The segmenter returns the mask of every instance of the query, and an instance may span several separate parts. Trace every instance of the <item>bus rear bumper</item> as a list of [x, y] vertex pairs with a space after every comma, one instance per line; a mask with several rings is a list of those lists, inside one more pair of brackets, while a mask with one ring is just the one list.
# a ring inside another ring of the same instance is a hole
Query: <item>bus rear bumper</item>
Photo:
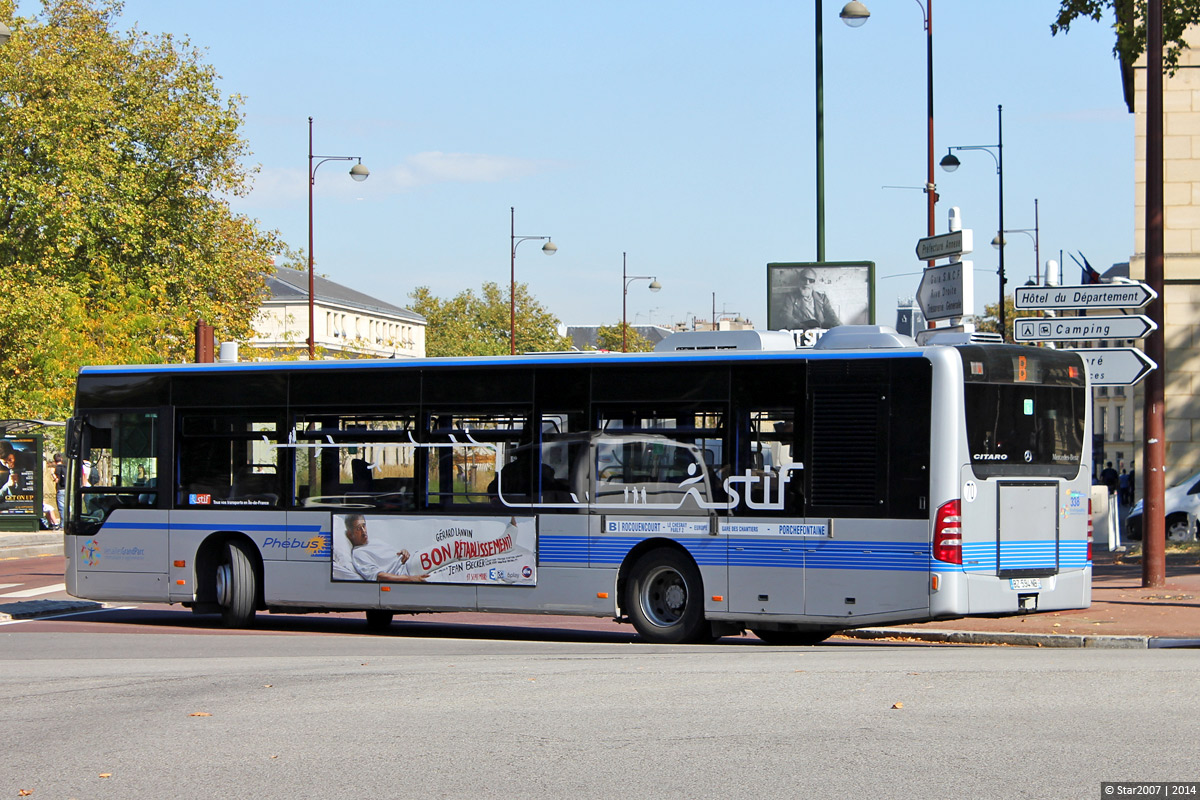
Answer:
[[1034, 579], [1000, 577], [994, 574], [939, 573], [939, 588], [931, 593], [931, 616], [942, 617], [973, 615], [1002, 615], [1086, 608], [1091, 604], [1092, 568], [1088, 566]]

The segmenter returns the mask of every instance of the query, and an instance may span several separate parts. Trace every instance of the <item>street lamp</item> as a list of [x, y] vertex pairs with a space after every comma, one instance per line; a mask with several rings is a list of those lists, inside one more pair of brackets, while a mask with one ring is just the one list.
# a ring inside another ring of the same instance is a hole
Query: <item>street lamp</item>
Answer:
[[[938, 198], [935, 182], [935, 170], [933, 80], [932, 0], [916, 0], [922, 11], [924, 27], [926, 34], [927, 74], [927, 181], [923, 189], [927, 196], [927, 235], [932, 237], [936, 234], [935, 207]], [[869, 10], [860, 2], [856, 0], [845, 5], [840, 15], [844, 22], [852, 27], [860, 27], [870, 16]], [[935, 264], [931, 259], [929, 266]]]
[[[817, 262], [825, 262], [824, 210], [824, 124], [823, 101], [823, 39], [822, 0], [815, 0], [815, 88], [816, 122], [816, 184]], [[848, 26], [856, 28], [865, 23], [870, 14], [860, 1], [853, 0], [842, 9], [839, 16]]]
[[[994, 145], [957, 146], [948, 148], [948, 153], [940, 162], [941, 167], [950, 173], [954, 171], [962, 164], [957, 157], [953, 155], [953, 151], [982, 150], [992, 156], [996, 163], [999, 189], [999, 213], [998, 236], [1002, 241], [1004, 226], [1002, 135], [1002, 106], [998, 104], [998, 142]], [[1005, 337], [1006, 328], [1005, 297], [1005, 262], [1004, 247], [999, 247], [999, 291], [998, 314], [999, 330], [1001, 337]]]
[[515, 207], [510, 207], [510, 239], [511, 243], [510, 260], [510, 355], [516, 355], [515, 334], [516, 325], [515, 316], [515, 258], [517, 246], [523, 241], [530, 240], [545, 240], [546, 244], [541, 249], [548, 256], [557, 253], [557, 246], [551, 241], [549, 236], [523, 236], [519, 237], [515, 235]]
[[[315, 183], [315, 172], [319, 166], [327, 161], [354, 161], [358, 162], [349, 170], [350, 177], [357, 182], [365, 181], [370, 174], [367, 167], [361, 163], [361, 157], [353, 156], [314, 156], [313, 151], [313, 117], [309, 116], [308, 121], [309, 130], [308, 169], [309, 184], [308, 189], [308, 254], [309, 266], [308, 311], [308, 357], [310, 361], [315, 360], [314, 295], [313, 213], [313, 187]], [[314, 163], [314, 159], [319, 159]]]
[[[1041, 283], [1040, 260], [1040, 254], [1037, 200], [1035, 198], [1035, 227], [1028, 229], [1008, 229], [1003, 231], [1004, 234], [1017, 233], [1021, 233], [1030, 236], [1034, 246], [1035, 262], [1035, 268], [1034, 285], [1038, 285]], [[992, 246], [998, 249], [1007, 244], [1007, 240], [998, 235], [992, 239]]]
[[648, 287], [651, 292], [658, 292], [662, 287], [655, 277], [651, 276], [628, 276], [626, 270], [626, 254], [624, 251], [622, 255], [623, 265], [623, 290], [622, 313], [622, 353], [627, 352], [627, 326], [626, 317], [627, 297], [628, 289], [632, 282], [639, 280], [647, 280], [651, 281]]

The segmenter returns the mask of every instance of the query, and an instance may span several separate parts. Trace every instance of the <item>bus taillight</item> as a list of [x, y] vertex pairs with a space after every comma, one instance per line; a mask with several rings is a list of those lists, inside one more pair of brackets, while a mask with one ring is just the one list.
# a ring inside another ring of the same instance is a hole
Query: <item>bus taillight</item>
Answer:
[[1092, 511], [1092, 501], [1089, 497], [1088, 504], [1087, 535], [1087, 540], [1086, 559], [1090, 563], [1093, 559], [1093, 547], [1094, 533]]
[[962, 564], [962, 547], [961, 510], [960, 501], [956, 499], [943, 504], [937, 511], [936, 521], [933, 539], [933, 558], [940, 561], [956, 564]]

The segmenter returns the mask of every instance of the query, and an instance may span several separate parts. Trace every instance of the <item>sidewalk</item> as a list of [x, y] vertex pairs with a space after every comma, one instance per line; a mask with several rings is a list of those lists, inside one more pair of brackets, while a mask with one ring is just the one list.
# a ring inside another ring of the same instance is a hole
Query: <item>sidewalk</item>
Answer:
[[1123, 554], [1097, 550], [1094, 555], [1092, 605], [1086, 609], [997, 618], [971, 618], [883, 628], [847, 631], [844, 635], [856, 638], [902, 638], [935, 641], [1053, 647], [1200, 647], [1200, 559], [1193, 557], [1169, 557], [1166, 569], [1166, 586], [1154, 589], [1142, 588], [1142, 568], [1140, 560], [1123, 558]]

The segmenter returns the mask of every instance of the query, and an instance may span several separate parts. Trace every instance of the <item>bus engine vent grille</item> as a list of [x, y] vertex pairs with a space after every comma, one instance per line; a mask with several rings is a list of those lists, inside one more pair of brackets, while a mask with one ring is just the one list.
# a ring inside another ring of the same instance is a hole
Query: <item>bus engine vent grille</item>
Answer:
[[878, 483], [880, 442], [882, 433], [880, 426], [880, 397], [877, 391], [857, 389], [824, 389], [813, 396], [812, 440], [812, 503], [817, 506], [874, 508], [880, 499]]

